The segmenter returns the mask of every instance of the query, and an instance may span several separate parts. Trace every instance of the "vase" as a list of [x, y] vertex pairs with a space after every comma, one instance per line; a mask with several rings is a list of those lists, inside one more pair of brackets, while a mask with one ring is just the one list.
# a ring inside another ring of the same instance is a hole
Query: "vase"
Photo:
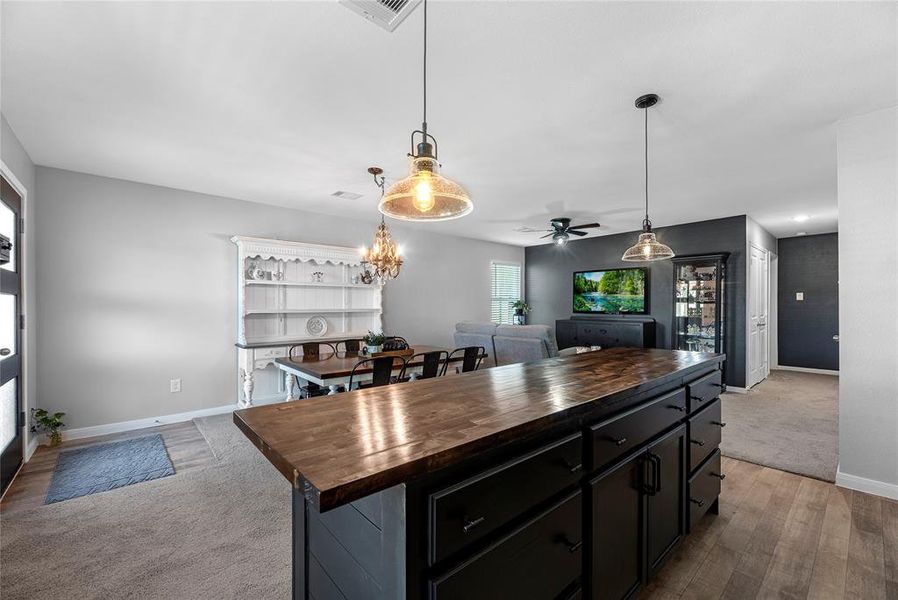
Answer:
[[367, 354], [372, 355], [381, 352], [382, 348], [382, 345], [366, 345], [366, 348]]
[[61, 432], [57, 431], [52, 431], [49, 435], [49, 447], [55, 447], [61, 444], [62, 438]]

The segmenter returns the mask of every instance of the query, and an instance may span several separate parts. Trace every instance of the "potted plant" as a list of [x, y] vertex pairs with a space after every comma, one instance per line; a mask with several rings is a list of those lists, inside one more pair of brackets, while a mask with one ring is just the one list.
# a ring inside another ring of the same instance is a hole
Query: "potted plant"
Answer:
[[58, 412], [51, 414], [47, 411], [43, 409], [36, 409], [32, 408], [32, 418], [34, 422], [30, 430], [35, 433], [39, 432], [48, 434], [50, 445], [54, 447], [60, 444], [62, 440], [62, 436], [59, 430], [65, 426], [61, 419], [66, 415], [62, 412]]
[[369, 355], [380, 352], [386, 339], [383, 333], [375, 333], [369, 330], [367, 334], [362, 338], [366, 346], [366, 350]]
[[521, 316], [529, 314], [530, 308], [529, 304], [522, 300], [517, 300], [511, 305], [515, 312], [514, 315]]

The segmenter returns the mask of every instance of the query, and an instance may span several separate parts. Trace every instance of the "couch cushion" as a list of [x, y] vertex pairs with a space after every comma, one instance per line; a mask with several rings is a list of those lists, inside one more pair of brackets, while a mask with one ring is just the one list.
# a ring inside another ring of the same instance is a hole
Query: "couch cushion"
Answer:
[[558, 347], [553, 328], [546, 325], [499, 325], [496, 330], [495, 336], [522, 338], [529, 338], [542, 340], [545, 344], [546, 348], [547, 357], [554, 357], [558, 355]]
[[495, 335], [497, 325], [490, 322], [483, 322], [465, 321], [465, 322], [457, 322], [455, 328], [457, 333], [464, 333], [488, 335]]

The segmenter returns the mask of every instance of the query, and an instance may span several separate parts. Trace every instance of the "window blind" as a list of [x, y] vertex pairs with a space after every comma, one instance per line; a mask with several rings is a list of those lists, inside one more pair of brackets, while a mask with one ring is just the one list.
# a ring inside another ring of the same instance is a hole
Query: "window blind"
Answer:
[[497, 324], [513, 324], [513, 317], [514, 311], [511, 305], [516, 301], [521, 299], [521, 264], [494, 262], [491, 265], [491, 320]]

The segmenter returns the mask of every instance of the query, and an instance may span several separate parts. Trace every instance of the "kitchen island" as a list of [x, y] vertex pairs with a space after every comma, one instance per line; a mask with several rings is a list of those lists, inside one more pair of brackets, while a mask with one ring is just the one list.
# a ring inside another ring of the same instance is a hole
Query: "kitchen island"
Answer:
[[620, 348], [482, 370], [470, 373], [235, 411], [234, 422], [293, 486], [293, 598], [337, 599], [626, 598], [646, 583], [695, 522], [708, 511], [716, 512], [721, 479], [719, 450], [723, 355], [652, 349]]

